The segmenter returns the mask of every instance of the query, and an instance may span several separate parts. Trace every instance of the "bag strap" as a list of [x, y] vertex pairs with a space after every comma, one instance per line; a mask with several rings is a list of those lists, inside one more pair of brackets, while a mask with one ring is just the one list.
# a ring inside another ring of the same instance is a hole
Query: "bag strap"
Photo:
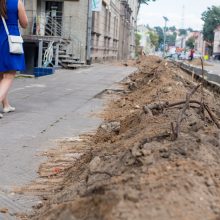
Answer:
[[9, 37], [9, 31], [5, 20], [3, 16], [1, 16], [4, 26], [6, 32]]

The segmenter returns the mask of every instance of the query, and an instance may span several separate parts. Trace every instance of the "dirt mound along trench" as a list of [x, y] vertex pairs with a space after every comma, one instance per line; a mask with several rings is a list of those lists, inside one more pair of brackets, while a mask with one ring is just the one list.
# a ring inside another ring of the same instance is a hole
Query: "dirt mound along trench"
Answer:
[[[171, 121], [175, 126], [178, 117], [185, 104], [186, 96], [198, 83], [192, 82], [190, 77], [177, 67], [157, 57], [150, 56], [136, 61], [139, 71], [132, 75], [124, 83], [126, 92], [110, 102], [102, 115], [104, 122], [94, 135], [86, 135], [77, 140], [62, 141], [60, 148], [48, 152], [48, 161], [39, 168], [40, 179], [23, 189], [26, 193], [41, 195], [43, 204], [36, 208], [36, 212], [29, 218], [46, 220], [58, 219], [113, 220], [132, 219], [172, 220], [177, 219], [184, 220], [216, 220], [220, 218], [220, 153], [219, 130], [207, 112], [201, 112], [201, 96], [218, 122], [220, 100], [219, 96], [208, 91], [204, 88], [199, 88], [192, 97], [195, 102], [188, 105], [181, 120], [179, 137], [173, 141], [172, 136]], [[179, 105], [169, 105], [180, 101], [185, 101]], [[205, 90], [202, 97], [201, 89]]]

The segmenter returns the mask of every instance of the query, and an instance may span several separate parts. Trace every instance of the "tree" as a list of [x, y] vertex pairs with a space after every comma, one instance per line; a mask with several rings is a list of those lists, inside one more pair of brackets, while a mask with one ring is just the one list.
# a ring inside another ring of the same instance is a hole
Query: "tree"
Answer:
[[187, 30], [183, 29], [179, 29], [179, 35], [182, 36], [187, 34]]
[[158, 41], [158, 45], [162, 45], [164, 40], [164, 36], [163, 29], [159, 26], [155, 27], [154, 28], [156, 32], [159, 37]]
[[220, 5], [219, 7], [215, 6], [211, 6], [213, 7], [208, 7], [208, 9], [204, 12], [202, 14], [202, 18], [200, 18], [204, 21], [203, 32], [204, 40], [209, 41], [207, 42], [212, 43], [214, 40], [214, 31], [218, 24], [219, 26], [220, 22]]
[[139, 33], [135, 33], [135, 42], [136, 46], [140, 46], [141, 35]]
[[170, 27], [169, 26], [169, 30], [173, 32], [174, 32], [176, 31], [176, 27], [174, 26]]
[[170, 34], [166, 36], [166, 44], [168, 44], [168, 46], [175, 46], [176, 38], [176, 33], [175, 32], [172, 34]]
[[138, 13], [141, 5], [142, 4], [147, 4], [152, 1], [157, 1], [155, 0], [138, 0]]
[[195, 38], [194, 37], [190, 37], [186, 42], [186, 46], [190, 48], [191, 49], [193, 49], [195, 45]]
[[153, 44], [156, 48], [158, 45], [159, 37], [157, 33], [154, 31], [149, 31], [148, 34], [149, 32], [149, 36], [152, 46]]

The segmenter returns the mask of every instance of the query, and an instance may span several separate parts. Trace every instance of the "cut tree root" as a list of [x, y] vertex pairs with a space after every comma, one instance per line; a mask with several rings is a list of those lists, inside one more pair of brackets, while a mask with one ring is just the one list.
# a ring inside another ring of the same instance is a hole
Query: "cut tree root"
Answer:
[[181, 112], [180, 113], [177, 119], [177, 121], [174, 133], [174, 140], [178, 138], [180, 131], [180, 126], [183, 119], [183, 117], [186, 111], [189, 107], [190, 101], [190, 99], [193, 95], [198, 89], [201, 85], [202, 84], [198, 84], [197, 86], [193, 88], [191, 92], [186, 95], [186, 101]]
[[[153, 116], [152, 110], [163, 110], [167, 108], [175, 107], [181, 105], [185, 104], [184, 105], [182, 108], [182, 110], [178, 116], [175, 128], [173, 122], [171, 123], [172, 139], [172, 140], [176, 140], [178, 138], [180, 131], [180, 126], [182, 121], [183, 121], [185, 113], [188, 108], [199, 108], [203, 110], [203, 114], [205, 113], [205, 109], [213, 122], [214, 122], [218, 129], [220, 129], [220, 125], [217, 118], [214, 115], [207, 104], [204, 103], [204, 97], [202, 97], [201, 101], [193, 100], [189, 100], [198, 89], [201, 85], [202, 84], [198, 84], [186, 97], [186, 100], [173, 103], [165, 102], [153, 103], [143, 106], [143, 109], [145, 113], [151, 115], [149, 116]], [[197, 104], [200, 106], [193, 106], [189, 104]], [[203, 119], [205, 118], [204, 116]]]
[[[152, 111], [153, 110], [162, 110], [166, 108], [169, 108], [181, 105], [186, 103], [186, 101], [180, 101], [178, 102], [172, 103], [166, 102], [162, 102], [149, 104], [144, 106], [143, 107], [144, 112], [147, 114], [151, 113], [153, 116]], [[192, 104], [198, 104], [200, 106], [201, 104], [202, 103], [196, 100], [190, 100], [189, 103]], [[189, 107], [193, 107], [195, 106], [191, 106]]]
[[[184, 115], [186, 110], [190, 107], [190, 99], [192, 96], [197, 90], [200, 86], [202, 84], [198, 84], [188, 95], [187, 93], [185, 104], [183, 107], [183, 108], [178, 117], [175, 129], [173, 128], [173, 124], [171, 124], [171, 127], [173, 135], [173, 140], [176, 140], [178, 138], [180, 131], [180, 126], [183, 119], [183, 115]], [[202, 110], [204, 115], [204, 110], [206, 110], [212, 120], [216, 125], [219, 130], [220, 128], [220, 126], [217, 119], [216, 118], [209, 108], [207, 104], [204, 104], [204, 99], [202, 96], [201, 102], [196, 104], [200, 104]], [[203, 94], [202, 95], [203, 97]]]
[[204, 90], [204, 83], [205, 79], [204, 72], [204, 65], [203, 60], [200, 56], [202, 71], [202, 78], [203, 78], [201, 86], [201, 110], [200, 110], [202, 114], [203, 118], [204, 121], [205, 118], [205, 111], [204, 107], [205, 109], [205, 105]]
[[218, 121], [214, 115], [211, 111], [209, 107], [207, 106], [209, 105], [204, 104], [204, 107], [207, 112], [212, 120], [216, 125], [218, 129], [220, 129], [220, 125]]
[[139, 144], [140, 148], [144, 145], [144, 144], [153, 142], [154, 141], [160, 141], [170, 137], [170, 133], [166, 132], [165, 132], [163, 133], [162, 133], [158, 135], [151, 137], [146, 138], [140, 142], [140, 146]]

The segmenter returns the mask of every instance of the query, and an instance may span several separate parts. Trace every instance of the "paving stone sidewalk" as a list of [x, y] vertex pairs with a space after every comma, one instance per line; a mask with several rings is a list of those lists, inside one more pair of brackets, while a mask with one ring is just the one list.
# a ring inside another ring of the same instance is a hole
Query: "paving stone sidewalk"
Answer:
[[0, 120], [0, 168], [1, 172], [0, 179], [0, 208], [8, 208], [9, 214], [0, 214], [0, 219], [16, 219], [12, 214], [18, 211], [30, 211], [31, 207], [39, 198], [18, 196], [10, 192], [13, 187], [20, 186], [29, 182], [37, 177], [37, 170], [40, 164], [45, 158], [39, 156], [40, 152], [44, 151], [52, 147], [56, 146], [56, 141], [68, 137], [73, 137], [96, 128], [101, 123], [100, 119], [89, 116], [93, 113], [100, 110], [104, 104], [103, 100], [95, 97], [99, 93], [108, 88], [115, 87], [117, 83], [137, 69], [130, 67], [116, 66], [109, 64], [97, 64], [92, 67], [87, 69], [73, 71], [71, 70], [59, 70], [53, 75], [37, 78], [39, 79], [25, 78], [20, 78], [16, 79], [10, 92], [10, 98], [12, 105], [16, 107], [16, 112], [8, 114], [4, 114], [4, 118]]

